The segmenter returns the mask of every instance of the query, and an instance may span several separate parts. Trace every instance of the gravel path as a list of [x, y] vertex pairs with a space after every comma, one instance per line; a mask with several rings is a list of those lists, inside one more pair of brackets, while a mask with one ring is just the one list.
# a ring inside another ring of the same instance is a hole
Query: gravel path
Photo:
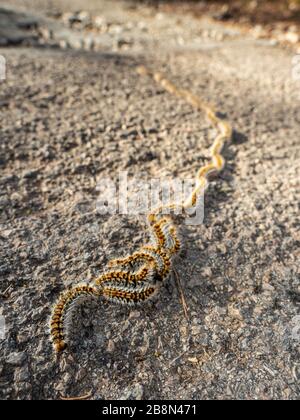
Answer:
[[[51, 1], [24, 1], [12, 0], [9, 7], [26, 7], [26, 14], [9, 13], [10, 24], [0, 29], [1, 53], [7, 61], [7, 80], [0, 81], [1, 131], [0, 156], [0, 274], [1, 280], [0, 321], [5, 320], [5, 337], [0, 337], [0, 394], [2, 399], [47, 399], [91, 393], [91, 399], [181, 399], [295, 399], [299, 398], [299, 359], [300, 337], [299, 294], [299, 119], [300, 83], [292, 79], [292, 52], [205, 19], [198, 20], [185, 16], [159, 14], [144, 6], [137, 9], [119, 2], [113, 10], [109, 1]], [[182, 229], [185, 249], [176, 265], [184, 290], [189, 317], [185, 316], [174, 277], [169, 279], [154, 302], [133, 309], [101, 302], [90, 302], [75, 314], [72, 348], [55, 361], [46, 328], [51, 308], [62, 290], [81, 281], [90, 281], [98, 275], [110, 258], [134, 250], [148, 238], [143, 216], [101, 216], [95, 212], [99, 184], [107, 177], [116, 179], [120, 170], [140, 179], [162, 176], [193, 177], [197, 168], [205, 162], [215, 133], [206, 120], [188, 105], [171, 96], [149, 79], [137, 76], [135, 66], [142, 63], [165, 72], [171, 80], [214, 103], [236, 129], [233, 140], [224, 151], [227, 164], [220, 177], [213, 179], [205, 198], [204, 224]], [[9, 12], [0, 8], [0, 22], [7, 22]], [[18, 41], [13, 37], [12, 24], [18, 29]], [[84, 10], [81, 16], [65, 13]]]

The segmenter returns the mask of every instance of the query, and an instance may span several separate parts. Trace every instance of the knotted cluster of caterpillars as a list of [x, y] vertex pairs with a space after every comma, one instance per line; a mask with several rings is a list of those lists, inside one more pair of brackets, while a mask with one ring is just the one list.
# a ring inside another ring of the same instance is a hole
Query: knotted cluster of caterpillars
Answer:
[[50, 322], [50, 332], [56, 353], [66, 349], [74, 309], [86, 299], [91, 297], [98, 298], [102, 297], [111, 301], [131, 305], [143, 302], [153, 297], [163, 282], [172, 272], [174, 260], [181, 248], [181, 243], [173, 218], [165, 213], [180, 207], [184, 213], [189, 209], [196, 205], [203, 195], [208, 185], [208, 177], [211, 173], [221, 171], [225, 162], [221, 152], [225, 141], [231, 138], [232, 130], [229, 124], [217, 116], [213, 108], [188, 91], [176, 87], [160, 73], [152, 73], [143, 66], [137, 68], [138, 74], [151, 76], [167, 91], [186, 101], [196, 108], [205, 112], [211, 122], [218, 132], [211, 149], [211, 162], [200, 169], [197, 174], [195, 188], [184, 203], [171, 203], [150, 212], [147, 217], [151, 236], [150, 243], [127, 257], [113, 260], [108, 263], [107, 270], [90, 285], [84, 284], [78, 285], [63, 293], [54, 306]]

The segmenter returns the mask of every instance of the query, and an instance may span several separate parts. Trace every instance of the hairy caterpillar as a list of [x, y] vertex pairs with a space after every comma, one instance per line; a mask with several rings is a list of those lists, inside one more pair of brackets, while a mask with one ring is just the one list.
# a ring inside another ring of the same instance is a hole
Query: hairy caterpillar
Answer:
[[136, 252], [136, 253], [123, 259], [118, 259], [110, 261], [110, 266], [114, 265], [118, 265], [122, 267], [122, 269], [126, 269], [127, 266], [129, 270], [135, 263], [144, 264], [153, 263], [157, 272], [160, 276], [166, 271], [166, 261], [154, 248], [150, 249], [142, 248], [140, 252]]
[[103, 287], [108, 286], [112, 284], [124, 284], [128, 285], [132, 284], [135, 285], [143, 281], [147, 278], [151, 277], [153, 273], [153, 268], [151, 264], [146, 265], [136, 272], [121, 271], [113, 271], [105, 273], [95, 280], [95, 284]]
[[143, 302], [147, 300], [154, 295], [157, 289], [155, 286], [145, 286], [141, 288], [135, 289], [137, 290], [128, 289], [125, 287], [119, 288], [116, 286], [112, 286], [104, 289], [103, 292], [103, 296], [107, 299], [113, 302], [122, 303], [132, 305]]
[[97, 297], [101, 295], [101, 291], [93, 287], [86, 285], [79, 285], [71, 289], [61, 295], [53, 310], [50, 323], [50, 334], [51, 334], [55, 350], [58, 352], [62, 351], [66, 346], [66, 339], [65, 328], [66, 324], [71, 315], [73, 310], [76, 303], [82, 302], [83, 298], [88, 296], [92, 296]]
[[93, 286], [79, 285], [63, 293], [54, 306], [50, 322], [50, 332], [55, 351], [59, 352], [65, 349], [67, 345], [68, 326], [71, 321], [72, 312], [76, 306], [86, 298], [93, 297], [101, 297], [110, 301], [132, 305], [146, 301], [156, 294], [159, 284], [168, 277], [171, 272], [175, 257], [181, 249], [181, 244], [171, 213], [182, 212], [186, 215], [186, 211], [194, 206], [205, 192], [209, 182], [208, 178], [212, 173], [221, 171], [225, 165], [225, 161], [221, 153], [225, 141], [230, 139], [232, 135], [232, 129], [229, 123], [219, 118], [214, 108], [187, 90], [178, 88], [160, 73], [147, 70], [144, 66], [139, 66], [136, 71], [141, 75], [149, 75], [167, 91], [179, 98], [184, 100], [197, 109], [204, 111], [211, 124], [219, 131], [210, 150], [211, 162], [199, 169], [196, 175], [196, 186], [187, 199], [182, 203], [170, 203], [151, 211], [147, 217], [151, 238], [150, 244], [144, 246], [133, 254], [126, 257], [112, 260], [108, 263], [109, 270], [96, 279]]

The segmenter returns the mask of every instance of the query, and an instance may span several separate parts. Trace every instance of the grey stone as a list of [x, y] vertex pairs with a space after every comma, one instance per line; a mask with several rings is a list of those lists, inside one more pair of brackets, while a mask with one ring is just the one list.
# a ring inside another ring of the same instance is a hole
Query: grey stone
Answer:
[[144, 390], [142, 385], [140, 384], [134, 384], [132, 388], [127, 388], [122, 394], [119, 399], [122, 400], [142, 400], [144, 394]]
[[20, 365], [26, 360], [26, 356], [24, 352], [13, 352], [9, 354], [6, 360], [7, 363], [13, 365], [19, 366]]

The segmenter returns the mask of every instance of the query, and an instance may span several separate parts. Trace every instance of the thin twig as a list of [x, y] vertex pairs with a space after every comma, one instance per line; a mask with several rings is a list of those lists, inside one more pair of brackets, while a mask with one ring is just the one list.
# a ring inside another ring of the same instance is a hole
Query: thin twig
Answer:
[[8, 298], [9, 296], [9, 292], [11, 291], [12, 287], [10, 284], [3, 292], [0, 292], [0, 296], [4, 298]]
[[196, 267], [199, 262], [197, 259], [192, 266], [190, 275], [191, 277], [194, 273]]
[[82, 396], [74, 397], [66, 397], [60, 396], [60, 399], [63, 400], [71, 400], [69, 401], [78, 400], [85, 400], [91, 397], [92, 396], [92, 392], [90, 392], [87, 394]]
[[173, 364], [184, 355], [186, 354], [188, 350], [186, 350], [180, 354], [173, 359], [170, 363], [169, 366], [171, 366]]
[[184, 313], [187, 320], [189, 319], [188, 311], [188, 307], [186, 302], [183, 290], [180, 279], [179, 275], [176, 269], [174, 269], [175, 279], [176, 277], [176, 282], [180, 297], [181, 305], [182, 303]]

